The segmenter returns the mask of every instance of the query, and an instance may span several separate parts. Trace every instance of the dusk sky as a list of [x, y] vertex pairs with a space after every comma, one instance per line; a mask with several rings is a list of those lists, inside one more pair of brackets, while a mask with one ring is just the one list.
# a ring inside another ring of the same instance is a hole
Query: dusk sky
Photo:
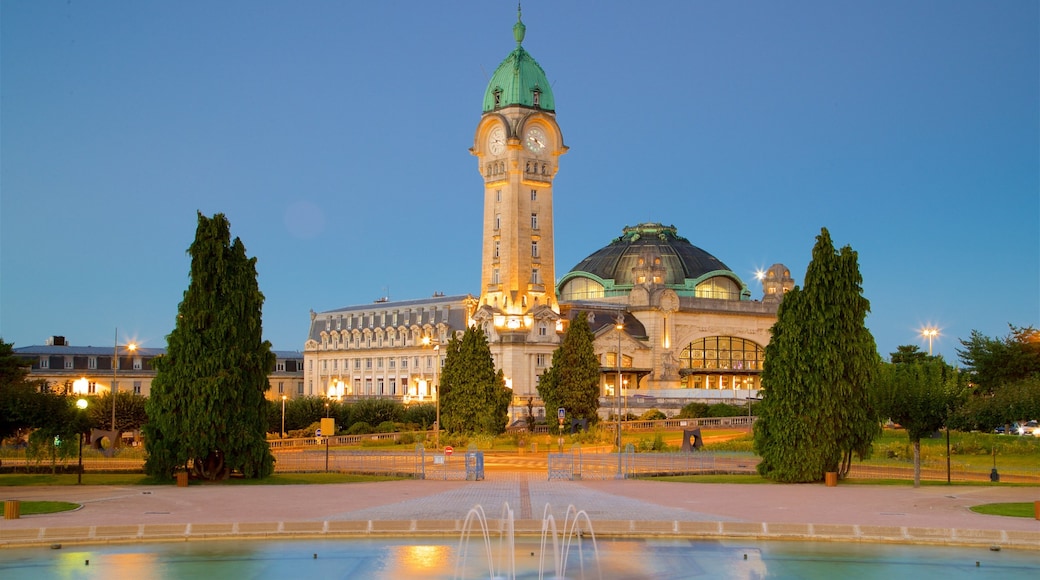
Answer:
[[[516, 2], [509, 0], [430, 2], [144, 2], [14, 1], [0, 3], [0, 337], [20, 348], [63, 334], [75, 346], [111, 346], [116, 332], [147, 347], [164, 347], [189, 279], [187, 249], [194, 237], [198, 214], [224, 213], [257, 265], [264, 306], [264, 335], [278, 350], [303, 350], [310, 312], [375, 301], [479, 293], [483, 184], [471, 148], [488, 78], [515, 45]], [[547, 72], [566, 146], [554, 186], [557, 277], [638, 222], [663, 222], [725, 263], [761, 298], [754, 272], [779, 262], [788, 266], [800, 286], [820, 227], [857, 252], [871, 313], [866, 321], [883, 357], [905, 343], [929, 348], [919, 329], [936, 325], [935, 352], [955, 362], [959, 341], [975, 329], [992, 338], [1008, 335], [1008, 325], [1040, 327], [1040, 5], [1034, 0], [649, 2], [524, 0], [525, 48]]]

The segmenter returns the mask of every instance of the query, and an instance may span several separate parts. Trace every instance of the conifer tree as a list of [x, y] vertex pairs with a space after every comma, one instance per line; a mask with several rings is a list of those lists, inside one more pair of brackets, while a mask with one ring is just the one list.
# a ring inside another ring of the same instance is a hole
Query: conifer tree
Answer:
[[[553, 354], [552, 365], [543, 375], [537, 386], [538, 392], [544, 403], [548, 414], [561, 407], [565, 409], [568, 419], [585, 419], [591, 424], [595, 424], [598, 420], [600, 377], [600, 364], [594, 350], [594, 337], [589, 325], [586, 313], [581, 312], [571, 322], [561, 344]], [[550, 425], [550, 429], [557, 429], [558, 425]]]
[[864, 323], [870, 305], [862, 293], [857, 253], [847, 246], [836, 252], [827, 229], [822, 229], [815, 245], [802, 288], [795, 288], [785, 295], [779, 307], [770, 342], [766, 348], [762, 377], [763, 397], [754, 431], [754, 448], [761, 457], [758, 469], [763, 476], [782, 482], [809, 482], [822, 480], [826, 472], [837, 472], [841, 478], [847, 475], [853, 454], [863, 458], [869, 453], [872, 442], [880, 433], [880, 423], [870, 395], [880, 361], [873, 338]]
[[176, 326], [167, 339], [167, 353], [153, 361], [157, 371], [147, 409], [149, 420], [144, 429], [147, 452], [146, 472], [155, 477], [168, 478], [177, 470], [190, 466], [195, 476], [212, 480], [226, 478], [234, 471], [253, 478], [265, 477], [273, 472], [273, 458], [266, 440], [266, 407], [264, 393], [269, 387], [267, 376], [276, 361], [269, 342], [262, 339], [262, 306], [264, 298], [257, 285], [256, 258], [247, 258], [245, 247], [239, 239], [230, 240], [230, 224], [222, 213], [208, 218], [199, 213], [196, 237], [188, 251], [191, 258], [190, 283], [179, 306]]
[[454, 433], [475, 433], [495, 435], [504, 432], [508, 421], [508, 410], [513, 394], [505, 385], [504, 375], [501, 370], [496, 371], [486, 336], [482, 329], [474, 325], [466, 330], [461, 339], [453, 336], [447, 345], [444, 368], [440, 378], [441, 418], [444, 430]]

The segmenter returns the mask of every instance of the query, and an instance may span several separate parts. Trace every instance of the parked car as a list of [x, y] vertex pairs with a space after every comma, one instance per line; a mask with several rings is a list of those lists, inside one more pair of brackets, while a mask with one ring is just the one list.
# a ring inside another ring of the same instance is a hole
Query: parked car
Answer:
[[1032, 420], [1024, 423], [1018, 426], [1017, 431], [1018, 435], [1037, 435], [1037, 431], [1040, 431], [1040, 425], [1036, 420]]
[[1014, 422], [1010, 424], [1010, 430], [1006, 432], [1006, 426], [1002, 425], [995, 428], [993, 432], [996, 434], [1004, 434], [1009, 433], [1014, 434], [1018, 434], [1018, 430], [1020, 426], [1018, 422]]

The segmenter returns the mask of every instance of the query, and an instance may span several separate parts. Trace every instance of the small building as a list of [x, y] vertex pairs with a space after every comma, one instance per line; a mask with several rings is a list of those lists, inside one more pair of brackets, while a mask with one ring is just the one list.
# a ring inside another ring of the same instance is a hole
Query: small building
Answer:
[[[14, 348], [13, 353], [25, 361], [30, 370], [30, 378], [45, 380], [52, 391], [64, 394], [96, 395], [112, 391], [114, 384], [117, 392], [129, 392], [148, 397], [156, 374], [151, 361], [167, 352], [165, 348], [146, 348], [131, 344], [98, 347], [90, 346], [73, 346], [62, 336], [51, 336], [44, 344]], [[276, 356], [276, 366], [269, 376], [271, 387], [265, 395], [269, 400], [280, 400], [283, 394], [288, 398], [303, 395], [303, 354], [297, 351], [273, 351]]]

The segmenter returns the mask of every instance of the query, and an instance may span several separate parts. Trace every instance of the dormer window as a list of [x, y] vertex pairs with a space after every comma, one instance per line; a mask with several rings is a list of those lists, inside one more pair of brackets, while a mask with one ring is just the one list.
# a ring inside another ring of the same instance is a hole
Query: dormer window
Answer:
[[541, 91], [537, 87], [533, 89], [533, 106], [538, 107], [540, 106], [540, 97]]
[[496, 108], [500, 107], [501, 103], [501, 96], [502, 92], [501, 89], [495, 89], [493, 92], [494, 103], [494, 107]]

